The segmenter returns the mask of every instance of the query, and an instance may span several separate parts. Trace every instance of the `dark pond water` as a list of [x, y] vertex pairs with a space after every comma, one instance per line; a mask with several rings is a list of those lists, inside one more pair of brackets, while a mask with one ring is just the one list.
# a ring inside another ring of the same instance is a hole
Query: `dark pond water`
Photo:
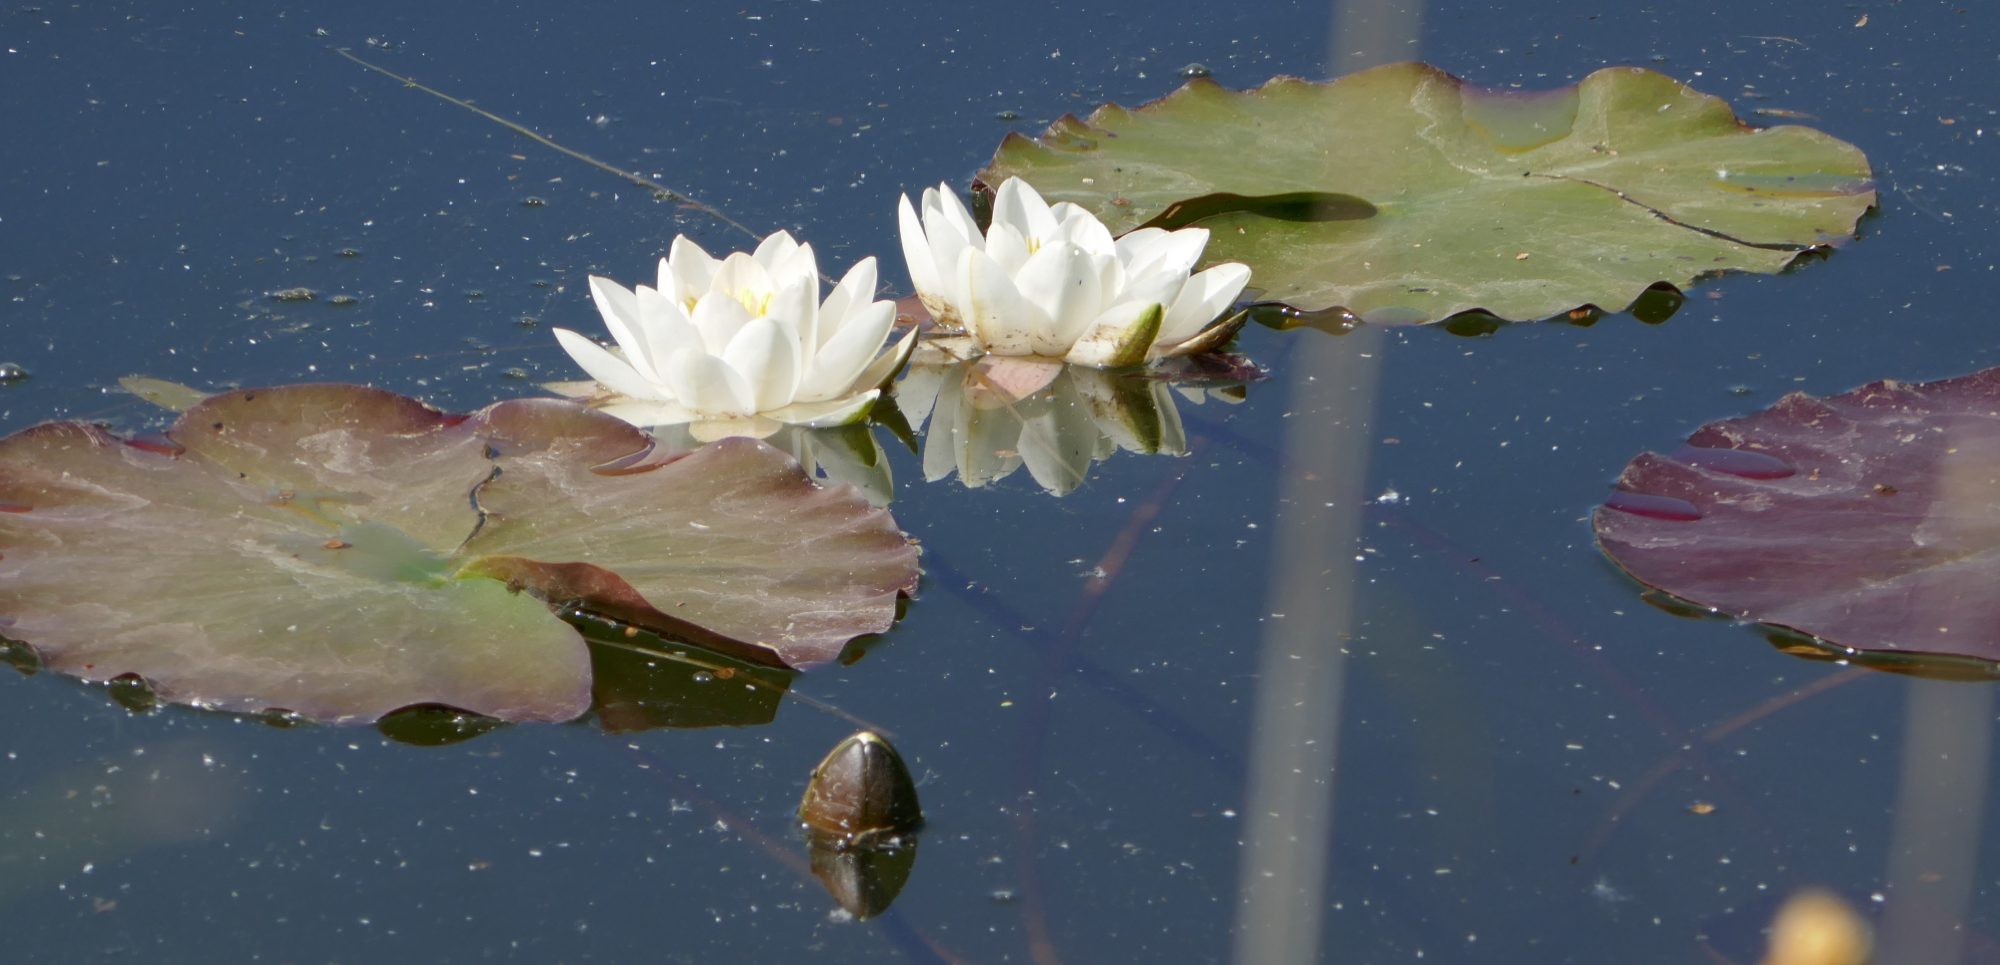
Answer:
[[[924, 481], [918, 458], [896, 451], [897, 519], [927, 547], [927, 584], [897, 629], [852, 666], [797, 679], [768, 724], [610, 733], [593, 724], [510, 727], [447, 748], [412, 747], [368, 729], [286, 728], [179, 708], [134, 715], [96, 689], [47, 675], [0, 679], [0, 928], [10, 961], [1273, 961], [1384, 962], [1752, 962], [1779, 898], [1807, 884], [1834, 888], [1883, 924], [1888, 962], [2000, 961], [2000, 836], [1984, 836], [1991, 692], [1804, 661], [1773, 650], [1754, 628], [1663, 613], [1595, 553], [1585, 516], [1629, 457], [1795, 390], [1835, 393], [1876, 378], [1930, 379], [2000, 364], [1991, 311], [2000, 182], [2000, 31], [1988, 4], [1521, 4], [1339, 12], [1323, 4], [988, 4], [768, 0], [746, 4], [14, 4], [0, 13], [0, 355], [30, 375], [0, 389], [0, 430], [68, 416], [139, 426], [154, 415], [114, 386], [132, 371], [204, 385], [355, 379], [467, 408], [576, 374], [546, 327], [598, 328], [582, 280], [592, 271], [633, 279], [683, 230], [719, 251], [740, 243], [728, 228], [338, 58], [342, 45], [618, 165], [650, 173], [760, 229], [793, 228], [840, 266], [873, 252], [902, 284], [893, 212], [898, 193], [968, 180], [1002, 136], [1111, 99], [1133, 104], [1167, 93], [1196, 61], [1230, 86], [1415, 56], [1487, 85], [1560, 86], [1608, 63], [1652, 65], [1749, 109], [1795, 112], [1869, 152], [1884, 192], [1858, 243], [1781, 277], [1728, 277], [1699, 286], [1667, 323], [1519, 324], [1476, 338], [1433, 328], [1347, 335], [1251, 329], [1240, 347], [1273, 373], [1239, 405], [1182, 403], [1190, 457], [1113, 456], [1061, 500], [1018, 473], [981, 490]], [[850, 921], [807, 872], [792, 813], [811, 766], [855, 725], [828, 706], [891, 732], [918, 775], [929, 821], [909, 885], [887, 916]], [[1371, 41], [1419, 12], [1414, 43]]]

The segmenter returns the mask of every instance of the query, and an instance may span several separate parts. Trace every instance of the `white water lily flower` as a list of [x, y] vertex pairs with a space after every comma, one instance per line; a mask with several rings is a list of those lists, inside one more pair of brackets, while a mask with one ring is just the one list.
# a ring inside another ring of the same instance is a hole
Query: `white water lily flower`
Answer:
[[575, 331], [555, 329], [560, 344], [598, 384], [616, 395], [601, 408], [639, 426], [693, 423], [694, 435], [710, 439], [732, 434], [767, 435], [782, 424], [830, 427], [863, 419], [884, 385], [901, 367], [914, 343], [914, 331], [889, 353], [877, 356], [896, 319], [893, 302], [873, 300], [878, 272], [873, 256], [859, 261], [822, 302], [820, 279], [813, 250], [781, 230], [764, 239], [754, 254], [738, 252], [718, 261], [686, 237], [677, 237], [659, 267], [657, 288], [628, 289], [596, 275], [589, 280], [592, 297], [620, 351], [616, 355]]
[[990, 228], [982, 236], [970, 213], [946, 185], [924, 190], [921, 217], [905, 195], [900, 202], [901, 239], [912, 280], [924, 305], [942, 324], [960, 326], [986, 354], [1043, 356], [1094, 367], [1117, 367], [1210, 347], [1196, 337], [1241, 293], [1251, 276], [1247, 266], [1227, 262], [1190, 275], [1210, 235], [1205, 228], [1139, 228], [1114, 241], [1107, 227], [1085, 209], [1068, 201], [1049, 206], [1028, 183], [1011, 177], [997, 189]]

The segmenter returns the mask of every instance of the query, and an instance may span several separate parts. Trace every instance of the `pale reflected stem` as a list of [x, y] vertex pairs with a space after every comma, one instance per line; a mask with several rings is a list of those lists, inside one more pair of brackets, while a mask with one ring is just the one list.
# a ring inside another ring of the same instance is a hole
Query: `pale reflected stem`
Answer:
[[[1232, 960], [1240, 965], [1286, 965], [1319, 961], [1333, 836], [1336, 764], [1345, 675], [1345, 647], [1353, 632], [1357, 575], [1355, 561], [1365, 500], [1382, 331], [1367, 325], [1339, 338], [1297, 332], [1292, 393], [1280, 461], [1288, 470], [1281, 479], [1276, 515], [1269, 610], [1257, 663], [1257, 688], [1250, 747]], [[1418, 0], [1399, 7], [1386, 0], [1336, 0], [1330, 66], [1336, 76], [1379, 63], [1414, 58], [1422, 7]]]
[[1015, 850], [1018, 877], [1031, 961], [1038, 965], [1062, 965], [1049, 920], [1050, 901], [1041, 870], [1038, 822], [1039, 800], [1056, 689], [1077, 658], [1083, 631], [1088, 627], [1104, 597], [1141, 539], [1171, 500], [1187, 471], [1183, 468], [1162, 480], [1148, 497], [1138, 505], [1096, 563], [1097, 574], [1087, 582], [1073, 604], [1057, 636], [1045, 650], [1021, 717], [1020, 796], [1016, 803]]
[[1257, 697], [1249, 757], [1233, 957], [1240, 965], [1277, 965], [1318, 960], [1332, 833], [1335, 765], [1344, 682], [1344, 652], [1351, 630], [1356, 577], [1354, 559], [1362, 519], [1376, 377], [1376, 353], [1383, 341], [1380, 329], [1365, 328], [1339, 339], [1306, 333], [1293, 357], [1297, 372], [1286, 425], [1284, 474], [1277, 506], [1269, 614], [1257, 662]]
[[1875, 960], [1882, 963], [1917, 962], [1950, 965], [1961, 961], [1966, 936], [1964, 924], [1975, 882], [1991, 755], [1995, 700], [1989, 685], [1912, 678], [1908, 684], [1901, 771], [1895, 803], [1887, 871], [1886, 906]]

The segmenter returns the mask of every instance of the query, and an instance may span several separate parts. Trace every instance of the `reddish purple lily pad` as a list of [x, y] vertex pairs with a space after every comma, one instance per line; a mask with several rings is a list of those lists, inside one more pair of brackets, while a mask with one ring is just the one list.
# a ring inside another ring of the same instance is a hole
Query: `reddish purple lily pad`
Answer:
[[1672, 455], [1642, 454], [1623, 471], [1611, 496], [1593, 518], [1599, 544], [1614, 562], [1639, 581], [1684, 599], [1740, 618], [1790, 628], [1855, 651], [1896, 651], [2000, 661], [2000, 514], [2000, 368], [1922, 385], [1880, 381], [1826, 400], [1793, 393], [1761, 413], [1704, 426]]
[[747, 439], [680, 453], [654, 453], [652, 437], [616, 419], [558, 399], [508, 400], [467, 416], [443, 413], [389, 392], [342, 384], [225, 392], [190, 408], [161, 440], [125, 440], [83, 423], [45, 423], [0, 440], [0, 634], [33, 647], [47, 667], [95, 681], [138, 674], [167, 700], [240, 711], [282, 709], [325, 721], [371, 721], [406, 705], [442, 704], [506, 720], [569, 720], [589, 708], [592, 671], [583, 638], [555, 611], [592, 611], [757, 664], [795, 668], [833, 660], [851, 638], [888, 629], [900, 594], [915, 588], [917, 552], [888, 515], [847, 487], [819, 488], [784, 453]]

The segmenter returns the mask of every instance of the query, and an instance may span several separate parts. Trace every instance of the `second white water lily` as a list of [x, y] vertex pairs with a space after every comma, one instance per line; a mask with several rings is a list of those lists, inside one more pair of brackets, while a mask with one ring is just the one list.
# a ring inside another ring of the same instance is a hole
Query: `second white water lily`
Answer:
[[900, 204], [901, 240], [912, 281], [927, 309], [945, 326], [959, 326], [988, 354], [1043, 356], [1094, 367], [1119, 367], [1209, 347], [1197, 337], [1242, 292], [1251, 274], [1245, 265], [1229, 262], [1191, 273], [1210, 236], [1205, 228], [1141, 228], [1115, 240], [1092, 213], [1068, 201], [1051, 206], [1026, 182], [1010, 177], [995, 194], [991, 227], [982, 235], [968, 210], [946, 185], [924, 190], [921, 216], [905, 195]]
[[734, 434], [766, 435], [782, 424], [829, 426], [860, 420], [880, 393], [880, 387], [901, 367], [913, 343], [914, 331], [889, 353], [877, 355], [896, 320], [893, 302], [873, 300], [878, 275], [874, 257], [858, 262], [822, 302], [817, 264], [812, 249], [781, 230], [765, 239], [754, 253], [736, 252], [718, 261], [686, 237], [677, 237], [658, 271], [658, 287], [625, 288], [601, 276], [589, 278], [593, 298], [620, 351], [616, 355], [575, 331], [555, 329], [560, 344], [597, 384], [615, 394], [601, 408], [641, 427], [690, 423], [697, 437], [711, 438]]

